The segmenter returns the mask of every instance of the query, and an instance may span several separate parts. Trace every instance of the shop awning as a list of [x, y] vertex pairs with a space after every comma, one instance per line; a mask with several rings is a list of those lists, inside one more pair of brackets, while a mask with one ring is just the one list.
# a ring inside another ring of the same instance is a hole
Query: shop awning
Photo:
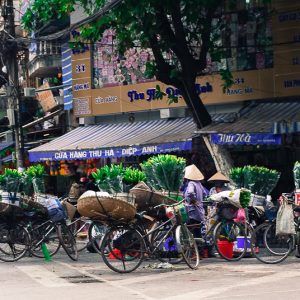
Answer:
[[280, 102], [266, 102], [251, 104], [243, 108], [239, 113], [239, 117], [235, 120], [231, 122], [214, 122], [211, 124], [198, 131], [199, 134], [210, 134], [213, 143], [218, 144], [250, 144], [254, 145], [259, 144], [281, 144], [281, 134], [300, 132], [300, 101], [284, 101]]
[[159, 120], [130, 123], [108, 124], [80, 127], [50, 142], [30, 150], [29, 151], [29, 160], [33, 162], [35, 161], [56, 160], [69, 160], [98, 158], [117, 157], [158, 153], [164, 153], [185, 150], [190, 150], [192, 146], [192, 137], [195, 136], [196, 126], [192, 118], [180, 118], [172, 120]]

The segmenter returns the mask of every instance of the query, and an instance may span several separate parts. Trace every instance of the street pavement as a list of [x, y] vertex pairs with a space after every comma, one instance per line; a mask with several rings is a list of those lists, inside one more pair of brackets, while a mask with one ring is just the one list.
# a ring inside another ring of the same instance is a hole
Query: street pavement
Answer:
[[115, 299], [119, 300], [140, 299], [152, 300], [157, 299], [167, 300], [186, 299], [273, 299], [300, 299], [300, 260], [294, 257], [290, 257], [284, 262], [278, 265], [265, 265], [252, 258], [245, 258], [238, 262], [227, 262], [218, 258], [206, 259], [201, 260], [199, 269], [195, 271], [191, 270], [184, 264], [177, 265], [172, 269], [153, 269], [149, 267], [150, 261], [145, 261], [139, 269], [129, 274], [119, 274], [108, 269], [97, 254], [82, 252], [78, 262], [72, 261], [62, 251], [54, 257], [52, 262], [46, 262], [42, 259], [27, 257], [15, 263], [0, 263], [0, 300], [54, 300], [76, 300]]

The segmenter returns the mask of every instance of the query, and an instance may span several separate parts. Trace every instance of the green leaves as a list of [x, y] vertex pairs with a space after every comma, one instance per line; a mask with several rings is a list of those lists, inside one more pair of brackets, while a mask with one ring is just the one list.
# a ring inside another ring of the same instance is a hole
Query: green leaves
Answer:
[[174, 155], [166, 154], [162, 154], [160, 155], [151, 157], [145, 162], [141, 164], [141, 167], [144, 172], [146, 176], [147, 183], [155, 189], [159, 190], [163, 190], [171, 192], [178, 192], [182, 181], [184, 169], [186, 165], [185, 159]]
[[61, 20], [67, 17], [70, 12], [74, 11], [74, 7], [75, 1], [73, 0], [35, 0], [26, 11], [24, 15], [22, 16], [21, 21], [23, 28], [29, 32], [32, 32], [40, 28], [44, 25], [51, 20]]
[[249, 165], [242, 168], [231, 168], [229, 175], [231, 179], [235, 184], [237, 188], [245, 188], [250, 190], [254, 194], [266, 196], [273, 190], [279, 180], [280, 174], [278, 171], [269, 169], [264, 167], [254, 166], [249, 166]]
[[136, 184], [142, 181], [145, 181], [146, 178], [145, 173], [137, 169], [134, 169], [130, 167], [129, 167], [125, 169], [123, 175], [123, 183], [128, 184]]
[[29, 166], [25, 172], [26, 175], [31, 178], [42, 178], [45, 174], [45, 169], [43, 165], [41, 164], [36, 164], [38, 165]]
[[224, 70], [220, 70], [220, 74], [222, 79], [224, 83], [222, 85], [223, 89], [223, 93], [225, 93], [227, 89], [231, 87], [234, 83], [233, 77], [231, 72], [229, 71], [231, 70], [226, 69]]
[[126, 168], [123, 168], [122, 164], [118, 165], [114, 165], [109, 166], [105, 166], [101, 168], [96, 170], [96, 172], [92, 173], [93, 178], [95, 179], [96, 183], [101, 191], [105, 191], [112, 194], [124, 191], [123, 190], [123, 183], [128, 185], [135, 184], [141, 181], [145, 181], [145, 174], [141, 171], [130, 167]]
[[243, 208], [247, 208], [249, 205], [251, 198], [251, 193], [250, 191], [245, 189], [241, 189], [240, 194], [240, 196], [239, 201], [241, 205]]

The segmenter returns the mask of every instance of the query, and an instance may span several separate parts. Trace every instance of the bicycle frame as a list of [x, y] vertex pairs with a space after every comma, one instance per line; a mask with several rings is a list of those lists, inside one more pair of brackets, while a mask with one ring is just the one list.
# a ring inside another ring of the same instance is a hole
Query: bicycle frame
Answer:
[[[146, 243], [146, 247], [148, 248], [149, 252], [153, 254], [157, 251], [159, 247], [165, 240], [165, 239], [169, 234], [169, 233], [177, 227], [177, 221], [174, 225], [173, 222], [173, 221], [176, 217], [175, 216], [170, 219], [164, 222], [154, 229], [151, 230], [147, 233], [141, 236]], [[158, 243], [155, 247], [151, 247], [153, 246], [151, 242], [149, 237], [151, 237], [153, 233], [157, 232], [166, 225], [169, 225], [167, 224], [171, 224], [171, 225], [170, 229], [166, 232], [162, 238], [153, 240], [156, 241], [154, 242], [158, 241]]]
[[[38, 230], [42, 227], [48, 224], [47, 229], [48, 231], [44, 234], [43, 235], [42, 239], [38, 242], [35, 244], [35, 248], [36, 247], [42, 246], [41, 245], [54, 229], [55, 231], [56, 227], [57, 226], [50, 220], [48, 220], [34, 228], [33, 230], [32, 226], [29, 231], [30, 232]], [[50, 225], [54, 225], [53, 224], [56, 226], [54, 227], [49, 228]], [[27, 227], [27, 229], [29, 225], [30, 226], [29, 224]]]

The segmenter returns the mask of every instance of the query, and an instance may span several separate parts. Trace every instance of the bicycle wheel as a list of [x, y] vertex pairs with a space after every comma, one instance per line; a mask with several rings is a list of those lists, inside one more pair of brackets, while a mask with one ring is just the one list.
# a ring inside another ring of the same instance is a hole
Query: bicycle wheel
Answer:
[[66, 224], [62, 223], [57, 225], [58, 234], [60, 241], [61, 244], [63, 248], [67, 254], [72, 260], [77, 261], [78, 259], [78, 252], [77, 248], [76, 241], [72, 233]]
[[[171, 264], [178, 264], [182, 262], [183, 261], [183, 257], [181, 253], [180, 254], [177, 247], [176, 238], [176, 232], [173, 230], [168, 233], [170, 229], [170, 224], [169, 224], [158, 229], [152, 233], [150, 238], [150, 242], [153, 248], [157, 248], [156, 252], [155, 252], [157, 259], [164, 263], [167, 262]], [[151, 229], [151, 230], [155, 230], [160, 224], [159, 223], [155, 223]]]
[[[146, 247], [143, 239], [140, 233], [136, 229], [125, 226], [118, 226], [109, 229], [103, 238], [101, 246], [101, 252], [102, 258], [105, 264], [112, 270], [119, 273], [129, 273], [133, 271], [139, 267], [143, 260]], [[107, 256], [107, 251], [110, 253]]]
[[[90, 224], [89, 228], [88, 235], [89, 240], [91, 243], [95, 251], [101, 255], [101, 243], [104, 236], [107, 230], [107, 226], [98, 221], [94, 221]], [[109, 252], [106, 248], [106, 254], [110, 253]]]
[[30, 247], [30, 236], [26, 228], [19, 224], [10, 225], [6, 224], [0, 224], [0, 260], [6, 262], [13, 262], [18, 260], [22, 258]]
[[251, 242], [251, 246], [253, 255], [260, 261], [267, 264], [274, 264], [279, 263], [286, 259], [292, 251], [294, 244], [294, 238], [292, 235], [288, 236], [276, 236], [276, 222], [272, 223], [266, 223], [262, 224], [256, 228], [252, 237]]
[[54, 256], [59, 250], [61, 245], [58, 235], [57, 229], [55, 225], [51, 222], [43, 221], [37, 221], [32, 224], [29, 232], [31, 237], [31, 246], [29, 250], [32, 255], [39, 258], [44, 258], [44, 255], [42, 249], [42, 244], [46, 244], [50, 256]]
[[198, 247], [194, 238], [192, 234], [189, 230], [185, 224], [177, 226], [176, 231], [176, 239], [178, 250], [182, 255], [184, 260], [188, 266], [192, 269], [197, 269], [200, 259], [199, 254]]
[[228, 261], [238, 261], [246, 254], [248, 249], [251, 254], [251, 248], [250, 244], [251, 236], [249, 236], [250, 232], [249, 226], [241, 223], [237, 223], [231, 220], [227, 221], [223, 220], [217, 224], [214, 231], [214, 240], [215, 246], [217, 251], [221, 257]]
[[91, 224], [91, 220], [83, 218], [78, 218], [70, 224], [68, 226], [76, 240], [76, 243], [78, 252], [80, 252], [87, 248], [87, 247], [89, 240], [89, 228]]

